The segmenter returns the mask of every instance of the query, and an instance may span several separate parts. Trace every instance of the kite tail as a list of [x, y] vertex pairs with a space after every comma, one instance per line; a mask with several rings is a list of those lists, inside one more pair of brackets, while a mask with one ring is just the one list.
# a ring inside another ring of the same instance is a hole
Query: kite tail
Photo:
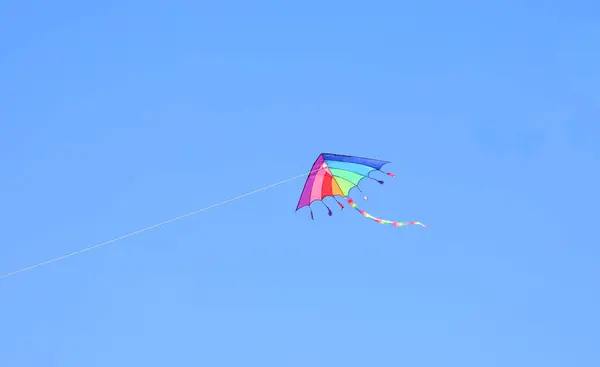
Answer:
[[364, 216], [367, 218], [371, 219], [381, 224], [390, 224], [390, 225], [398, 227], [408, 225], [419, 225], [424, 227], [428, 227], [427, 226], [420, 222], [415, 221], [405, 222], [398, 222], [381, 219], [375, 217], [366, 212], [358, 207], [355, 203], [351, 198], [346, 198], [349, 204], [358, 211]]

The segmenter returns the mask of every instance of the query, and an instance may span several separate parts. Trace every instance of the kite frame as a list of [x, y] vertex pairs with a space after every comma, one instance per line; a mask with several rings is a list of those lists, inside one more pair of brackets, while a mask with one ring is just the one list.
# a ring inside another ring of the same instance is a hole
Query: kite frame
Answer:
[[[363, 176], [356, 184], [352, 183], [354, 186], [349, 190], [347, 195], [329, 195], [325, 196], [321, 199], [314, 200], [303, 206], [299, 207], [298, 206], [302, 197], [302, 194], [306, 188], [309, 179], [313, 173], [317, 172], [321, 169], [320, 167], [316, 169], [308, 172], [308, 176], [305, 181], [303, 188], [301, 192], [295, 212], [305, 207], [311, 207], [312, 203], [319, 201], [323, 202], [325, 198], [329, 197], [336, 198], [336, 196], [340, 196], [346, 199], [350, 196], [351, 191], [356, 188], [362, 193], [361, 189], [358, 186], [362, 180], [369, 178], [374, 179], [376, 178], [370, 177], [371, 171], [367, 176]], [[322, 152], [317, 157], [311, 166], [312, 168], [322, 155], [327, 155], [341, 157], [364, 159], [368, 160], [372, 160], [382, 162], [382, 166], [378, 169], [373, 167], [373, 171], [378, 171], [384, 173], [381, 169], [387, 164], [391, 163], [393, 162], [376, 159], [366, 157], [356, 156], [341, 154]], [[338, 179], [338, 176], [332, 175], [334, 179]]]

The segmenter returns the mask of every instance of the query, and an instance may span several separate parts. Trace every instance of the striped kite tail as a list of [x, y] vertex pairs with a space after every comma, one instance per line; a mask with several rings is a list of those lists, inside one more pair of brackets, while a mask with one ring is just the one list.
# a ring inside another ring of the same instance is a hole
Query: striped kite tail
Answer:
[[354, 201], [350, 198], [348, 197], [346, 198], [350, 206], [351, 206], [358, 211], [365, 217], [373, 220], [381, 224], [389, 224], [393, 226], [399, 227], [409, 225], [419, 225], [423, 227], [427, 227], [428, 226], [420, 222], [415, 221], [405, 222], [399, 222], [386, 220], [377, 218], [371, 215], [358, 207]]

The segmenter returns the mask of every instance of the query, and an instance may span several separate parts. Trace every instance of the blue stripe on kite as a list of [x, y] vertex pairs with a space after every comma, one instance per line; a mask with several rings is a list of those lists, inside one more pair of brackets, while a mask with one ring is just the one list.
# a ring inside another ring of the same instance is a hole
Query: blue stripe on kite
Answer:
[[325, 160], [359, 164], [371, 167], [379, 170], [384, 165], [389, 162], [385, 161], [372, 159], [368, 158], [349, 156], [326, 153], [321, 154]]

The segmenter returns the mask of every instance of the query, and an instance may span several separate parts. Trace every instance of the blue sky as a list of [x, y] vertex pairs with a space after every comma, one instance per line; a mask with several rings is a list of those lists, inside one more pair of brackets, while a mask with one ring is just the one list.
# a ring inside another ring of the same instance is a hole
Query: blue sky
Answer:
[[432, 228], [380, 226], [347, 209], [328, 217], [325, 207], [314, 204], [315, 220], [311, 221], [307, 210], [294, 211], [303, 183], [301, 179], [81, 255], [0, 280], [0, 365], [5, 366], [329, 366], [599, 366], [599, 244], [593, 227], [598, 219], [600, 83], [600, 5], [593, 1], [395, 2], [228, 2], [30, 1], [6, 1], [0, 5], [0, 182], [1, 222], [0, 273], [4, 274], [230, 198], [307, 171], [319, 152], [327, 151], [389, 160], [398, 180], [363, 184], [370, 201], [358, 203], [372, 214], [393, 220], [421, 220]]

